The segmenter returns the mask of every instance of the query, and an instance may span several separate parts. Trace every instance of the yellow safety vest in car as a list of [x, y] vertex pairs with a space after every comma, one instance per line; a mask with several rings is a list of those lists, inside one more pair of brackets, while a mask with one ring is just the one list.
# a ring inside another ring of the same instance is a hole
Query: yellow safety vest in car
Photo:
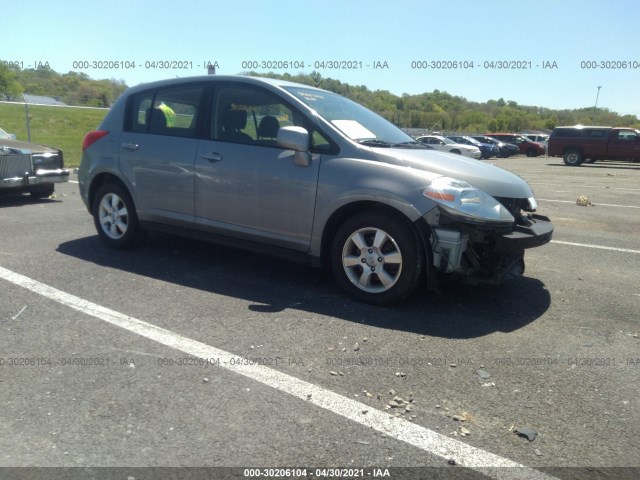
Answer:
[[157, 107], [157, 108], [163, 111], [164, 114], [166, 119], [167, 127], [174, 127], [175, 125], [176, 114], [175, 113], [169, 106], [163, 103]]

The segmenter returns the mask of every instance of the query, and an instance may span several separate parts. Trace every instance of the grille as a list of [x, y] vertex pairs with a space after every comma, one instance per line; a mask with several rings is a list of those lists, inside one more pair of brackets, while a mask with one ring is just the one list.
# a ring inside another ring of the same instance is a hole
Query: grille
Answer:
[[511, 198], [503, 197], [495, 197], [495, 199], [501, 203], [512, 215], [517, 221], [522, 218], [523, 214], [522, 209], [527, 206], [528, 199]]
[[27, 173], [31, 173], [31, 156], [28, 154], [14, 154], [12, 155], [0, 155], [0, 179], [19, 177], [23, 177]]

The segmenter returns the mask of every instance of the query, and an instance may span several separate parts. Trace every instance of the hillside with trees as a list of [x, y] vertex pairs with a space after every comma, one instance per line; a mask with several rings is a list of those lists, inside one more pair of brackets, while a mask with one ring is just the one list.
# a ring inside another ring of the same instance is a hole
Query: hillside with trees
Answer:
[[353, 86], [334, 79], [324, 78], [317, 72], [298, 75], [248, 72], [247, 74], [265, 76], [311, 85], [341, 94], [375, 111], [401, 128], [419, 128], [449, 132], [475, 132], [500, 131], [519, 132], [525, 130], [552, 129], [556, 126], [578, 124], [591, 125], [623, 126], [640, 128], [640, 121], [635, 115], [620, 115], [605, 108], [588, 108], [568, 110], [556, 110], [538, 106], [527, 106], [519, 105], [514, 101], [506, 101], [502, 98], [482, 103], [475, 102], [438, 90], [428, 93], [413, 95], [405, 94], [398, 96], [386, 90], [371, 91], [365, 86]]
[[112, 79], [108, 80], [92, 80], [87, 74], [72, 71], [65, 74], [60, 74], [49, 68], [25, 69], [11, 68], [0, 60], [0, 100], [7, 100], [22, 101], [22, 93], [26, 94], [52, 97], [69, 105], [80, 106], [110, 107], [113, 103], [127, 87], [124, 81]]
[[[341, 94], [373, 110], [401, 128], [418, 128], [448, 132], [470, 132], [503, 131], [518, 132], [525, 130], [552, 129], [556, 126], [578, 124], [591, 125], [623, 126], [640, 128], [640, 121], [635, 115], [620, 115], [605, 108], [588, 108], [568, 110], [556, 110], [538, 106], [524, 106], [510, 100], [498, 99], [482, 103], [476, 102], [438, 90], [415, 95], [403, 94], [399, 96], [385, 90], [370, 90], [364, 85], [353, 86], [335, 79], [322, 77], [317, 71], [307, 74], [283, 74], [246, 72], [247, 75], [258, 75], [287, 80], [318, 87]], [[128, 86], [121, 80], [94, 80], [84, 73], [72, 72], [60, 74], [48, 68], [28, 69], [11, 68], [4, 62], [0, 61], [0, 100], [11, 100], [22, 101], [21, 93], [54, 97], [69, 105], [104, 107], [109, 107]]]

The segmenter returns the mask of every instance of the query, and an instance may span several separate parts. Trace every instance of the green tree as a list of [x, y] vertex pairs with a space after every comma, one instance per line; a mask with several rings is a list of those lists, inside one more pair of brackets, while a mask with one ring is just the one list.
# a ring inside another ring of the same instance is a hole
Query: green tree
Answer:
[[17, 100], [23, 92], [23, 88], [17, 80], [16, 70], [10, 68], [4, 63], [0, 61], [0, 99], [5, 100]]

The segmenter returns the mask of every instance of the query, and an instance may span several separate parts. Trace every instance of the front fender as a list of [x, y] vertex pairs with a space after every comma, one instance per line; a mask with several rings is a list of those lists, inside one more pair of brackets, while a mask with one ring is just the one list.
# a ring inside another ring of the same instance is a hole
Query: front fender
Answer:
[[326, 226], [333, 214], [345, 206], [359, 202], [371, 202], [388, 206], [398, 211], [413, 223], [425, 213], [435, 206], [435, 202], [423, 196], [422, 192], [429, 181], [439, 175], [429, 173], [409, 167], [394, 165], [377, 161], [347, 158], [323, 159], [320, 170], [311, 244], [310, 255], [321, 256], [322, 239]]

